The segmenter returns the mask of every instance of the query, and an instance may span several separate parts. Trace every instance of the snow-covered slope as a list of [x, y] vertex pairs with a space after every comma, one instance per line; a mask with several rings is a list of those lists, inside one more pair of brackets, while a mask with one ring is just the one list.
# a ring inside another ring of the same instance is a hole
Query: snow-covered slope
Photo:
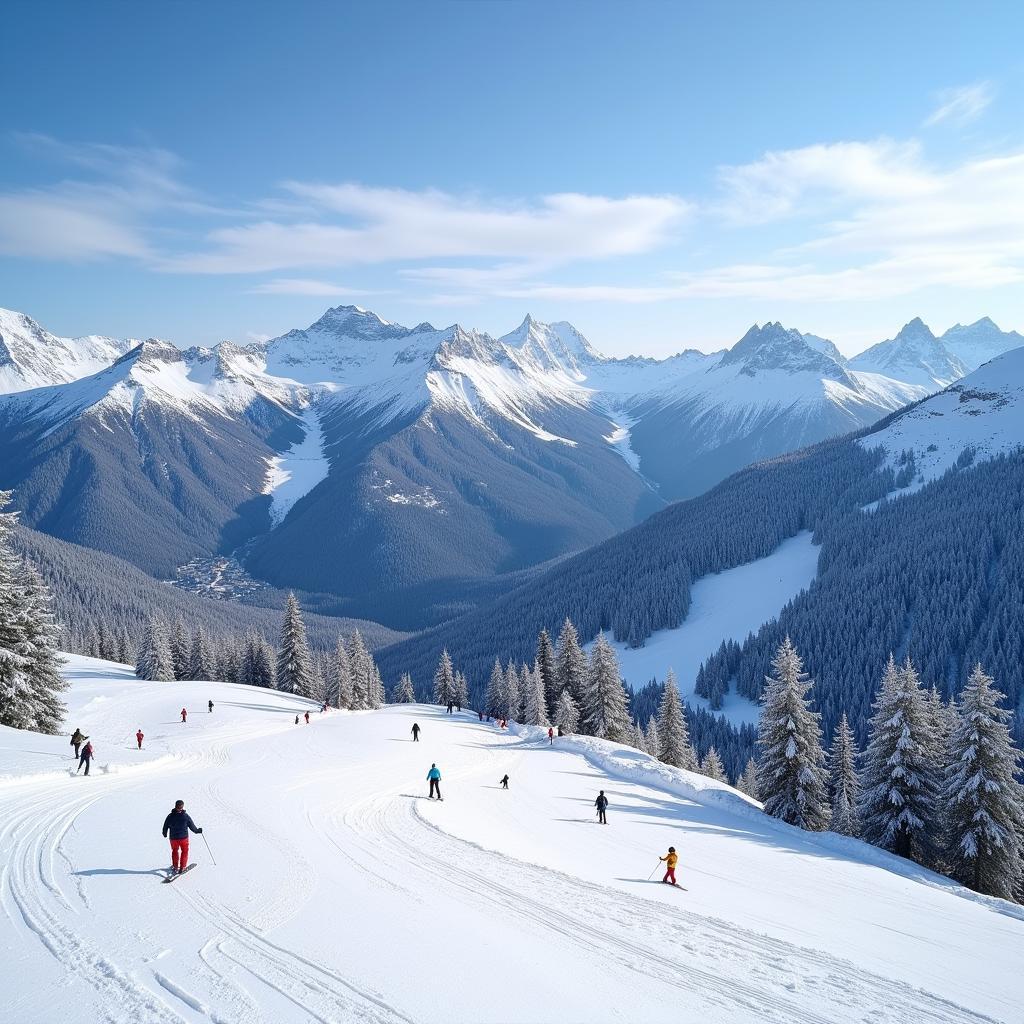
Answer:
[[134, 341], [95, 336], [89, 336], [72, 339], [58, 337], [45, 330], [34, 320], [22, 313], [0, 308], [0, 394], [4, 394], [71, 381], [97, 372], [106, 367], [138, 343]]
[[[72, 1005], [75, 1016], [117, 1024], [217, 1021], [229, 1024], [320, 1022], [533, 1022], [563, 1020], [746, 1024], [754, 1022], [1014, 1022], [1019, 1019], [1018, 970], [1024, 931], [1021, 908], [973, 895], [944, 879], [852, 840], [803, 833], [769, 820], [728, 787], [657, 764], [645, 755], [599, 741], [508, 735], [468, 714], [450, 718], [431, 706], [394, 707], [378, 713], [313, 712], [310, 726], [293, 722], [310, 704], [284, 694], [213, 683], [139, 683], [121, 667], [74, 657], [69, 721], [90, 735], [98, 753], [90, 778], [72, 777], [68, 739], [0, 730], [0, 892], [5, 1010], [22, 1024], [48, 1024]], [[205, 832], [190, 842], [196, 870], [168, 887], [160, 883], [169, 855], [160, 824], [177, 797]], [[680, 852], [680, 891], [660, 885], [657, 859], [671, 843]], [[441, 768], [444, 803], [426, 801], [424, 776], [432, 761]], [[611, 798], [607, 828], [594, 823], [593, 800], [600, 788]], [[424, 728], [418, 745], [409, 736], [413, 720]], [[144, 751], [135, 750], [135, 729], [145, 732]], [[507, 793], [496, 785], [506, 771], [512, 778]]]
[[967, 367], [918, 317], [903, 327], [896, 337], [876, 344], [851, 360], [849, 364], [852, 368], [884, 375], [934, 391], [962, 377], [967, 371]]

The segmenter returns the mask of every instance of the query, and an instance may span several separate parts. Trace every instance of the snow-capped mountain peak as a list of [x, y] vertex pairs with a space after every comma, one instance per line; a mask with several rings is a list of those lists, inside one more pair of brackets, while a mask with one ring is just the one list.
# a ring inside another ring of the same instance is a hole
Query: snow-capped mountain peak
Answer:
[[933, 389], [942, 388], [967, 373], [964, 363], [944, 345], [918, 316], [906, 324], [894, 338], [878, 343], [852, 359], [849, 364], [854, 369], [883, 374], [893, 378]]
[[785, 328], [780, 322], [770, 322], [762, 326], [754, 324], [733, 348], [726, 352], [721, 361], [722, 366], [737, 365], [745, 375], [754, 376], [761, 370], [783, 370], [791, 372], [813, 372], [832, 379], [847, 382], [848, 378], [843, 369], [835, 360], [818, 348], [811, 345], [799, 331]]
[[1003, 353], [1024, 345], [1024, 336], [1016, 331], [1003, 332], [992, 319], [986, 316], [969, 325], [956, 324], [942, 335], [941, 342], [971, 370], [976, 369], [984, 363]]

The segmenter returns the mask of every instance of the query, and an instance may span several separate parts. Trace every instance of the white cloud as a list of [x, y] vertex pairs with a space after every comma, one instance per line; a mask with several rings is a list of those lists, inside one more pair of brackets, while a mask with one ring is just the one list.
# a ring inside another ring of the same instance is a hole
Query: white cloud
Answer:
[[943, 90], [938, 95], [936, 108], [923, 123], [928, 127], [944, 122], [950, 122], [956, 124], [967, 124], [977, 119], [991, 103], [994, 97], [994, 87], [990, 81], [981, 81], [964, 86]]
[[319, 297], [348, 297], [373, 294], [364, 290], [349, 288], [326, 281], [311, 279], [279, 278], [258, 284], [248, 291], [253, 294], [310, 296]]

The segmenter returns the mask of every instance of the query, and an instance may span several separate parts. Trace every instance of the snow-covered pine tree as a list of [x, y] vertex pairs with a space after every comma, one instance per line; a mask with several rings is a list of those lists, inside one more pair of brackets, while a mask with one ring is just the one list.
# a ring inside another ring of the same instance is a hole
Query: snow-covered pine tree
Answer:
[[1018, 780], [1021, 754], [1013, 745], [1007, 725], [1013, 714], [999, 705], [1003, 698], [979, 663], [973, 671], [959, 699], [960, 719], [949, 742], [949, 763], [944, 787], [947, 827], [946, 858], [951, 876], [975, 891], [1007, 899], [1014, 898], [1024, 877], [1024, 790]]
[[591, 653], [586, 691], [586, 700], [581, 712], [581, 730], [586, 734], [613, 741], [628, 743], [632, 736], [631, 721], [628, 710], [628, 697], [620, 676], [617, 655], [602, 631], [598, 635]]
[[634, 722], [632, 728], [633, 737], [630, 744], [638, 750], [646, 753], [646, 740], [644, 730], [639, 724]]
[[829, 791], [831, 806], [830, 830], [836, 833], [849, 836], [858, 836], [860, 827], [858, 811], [859, 797], [859, 786], [855, 762], [857, 751], [855, 738], [844, 711], [834, 731], [832, 744], [828, 756], [829, 778]]
[[371, 707], [371, 688], [373, 680], [371, 663], [372, 658], [359, 630], [357, 628], [349, 639], [348, 646], [349, 660], [352, 683], [352, 695], [351, 708], [356, 709], [366, 709]]
[[[5, 672], [0, 664], [0, 723], [52, 735], [58, 732], [67, 709], [59, 697], [68, 685], [59, 672], [58, 637], [61, 631], [54, 621], [50, 604], [50, 595], [40, 574], [27, 560], [23, 560], [14, 593], [15, 613], [7, 626], [12, 628], [6, 642], [14, 641], [13, 648], [8, 648], [15, 658], [20, 659], [20, 666], [16, 669], [19, 680], [10, 688], [15, 700], [8, 702], [8, 691], [3, 684]], [[13, 557], [0, 538], [0, 559], [13, 564]], [[0, 578], [9, 575], [0, 568]], [[0, 599], [0, 617], [4, 613]]]
[[19, 729], [33, 729], [35, 722], [34, 698], [27, 675], [25, 660], [17, 651], [24, 640], [27, 614], [17, 582], [18, 574], [17, 564], [10, 546], [10, 538], [16, 522], [17, 514], [3, 511], [10, 502], [10, 492], [0, 490], [0, 724]]
[[525, 677], [525, 691], [523, 703], [523, 720], [524, 724], [536, 726], [549, 726], [546, 703], [544, 679], [538, 661]]
[[505, 701], [501, 716], [508, 720], [520, 720], [521, 701], [519, 672], [511, 658], [506, 666], [504, 687]]
[[505, 676], [499, 660], [496, 657], [485, 695], [485, 715], [497, 718], [502, 716], [502, 708], [506, 704], [505, 686]]
[[653, 756], [660, 759], [661, 744], [658, 732], [656, 720], [653, 715], [649, 717], [646, 729], [644, 735], [645, 744], [644, 749]]
[[312, 684], [313, 666], [304, 623], [298, 601], [293, 593], [289, 593], [282, 623], [277, 661], [276, 682], [279, 690], [303, 697], [309, 697]]
[[721, 758], [716, 748], [712, 745], [708, 750], [700, 766], [700, 773], [719, 782], [728, 782]]
[[339, 635], [334, 653], [332, 698], [330, 702], [335, 708], [353, 708], [353, 683], [352, 672], [349, 654], [343, 638]]
[[754, 799], [759, 799], [757, 783], [757, 767], [755, 759], [751, 757], [747, 762], [742, 773], [737, 781], [736, 788], [748, 796]]
[[130, 636], [126, 627], [122, 627], [119, 632], [118, 637], [118, 656], [117, 660], [120, 664], [127, 665], [134, 663], [135, 653], [134, 648]]
[[558, 676], [555, 649], [547, 629], [543, 628], [538, 636], [536, 656], [536, 662], [541, 674], [544, 690], [545, 702], [547, 709], [554, 709], [557, 705], [560, 689], [558, 683]]
[[261, 634], [257, 634], [254, 639], [251, 657], [250, 680], [250, 685], [272, 689], [276, 688], [276, 663], [275, 652], [265, 637]]
[[563, 689], [569, 690], [578, 708], [582, 707], [587, 682], [588, 670], [587, 657], [580, 644], [577, 631], [570, 619], [566, 618], [563, 624], [559, 638], [556, 659], [556, 684], [560, 694]]
[[207, 680], [212, 678], [215, 672], [214, 655], [208, 638], [204, 628], [200, 625], [195, 632], [191, 648], [187, 678], [193, 680]]
[[658, 759], [667, 764], [692, 771], [697, 769], [696, 756], [690, 741], [688, 729], [678, 690], [674, 672], [669, 668], [665, 681], [657, 725], [657, 736], [659, 745], [656, 755]]
[[917, 674], [909, 660], [899, 670], [891, 654], [873, 707], [860, 781], [861, 794], [859, 808], [862, 837], [872, 844], [921, 863], [933, 863], [935, 859], [934, 827], [935, 823], [937, 782], [928, 730], [931, 724], [923, 699]]
[[464, 673], [457, 671], [455, 675], [455, 693], [454, 700], [457, 707], [461, 709], [466, 709], [469, 705], [469, 690], [468, 681]]
[[171, 652], [175, 678], [179, 680], [188, 679], [191, 655], [191, 641], [185, 624], [180, 614], [175, 621], [170, 640]]
[[135, 674], [140, 679], [156, 681], [169, 681], [175, 679], [169, 639], [164, 624], [155, 616], [148, 619], [137, 658]]
[[434, 678], [433, 693], [435, 703], [445, 706], [449, 703], [454, 702], [455, 694], [455, 674], [452, 662], [448, 650], [444, 649], [438, 663]]
[[566, 689], [561, 692], [554, 716], [554, 725], [559, 728], [564, 735], [573, 735], [579, 730], [579, 713], [570, 691]]
[[820, 715], [811, 711], [807, 695], [814, 683], [804, 671], [801, 659], [788, 635], [773, 659], [773, 676], [768, 677], [759, 723], [758, 742], [759, 751], [757, 785], [767, 814], [807, 830], [820, 831], [828, 826], [827, 774], [821, 740]]
[[393, 693], [392, 702], [397, 704], [408, 703], [414, 703], [416, 699], [411, 675], [408, 673], [403, 673], [399, 680]]
[[379, 709], [385, 705], [386, 701], [386, 692], [382, 676], [378, 667], [371, 654], [370, 659], [370, 705], [371, 709]]

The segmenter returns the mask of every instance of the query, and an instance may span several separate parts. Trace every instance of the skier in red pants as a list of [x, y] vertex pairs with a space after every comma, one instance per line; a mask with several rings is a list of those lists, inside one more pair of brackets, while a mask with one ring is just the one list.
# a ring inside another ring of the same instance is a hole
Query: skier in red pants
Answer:
[[673, 885], [677, 885], [675, 874], [675, 870], [678, 860], [678, 856], [674, 847], [670, 846], [667, 855], [658, 859], [666, 863], [667, 870], [662, 881]]
[[141, 729], [136, 732], [136, 737], [138, 745], [138, 749], [141, 750], [144, 736]]
[[184, 708], [182, 708], [181, 713], [181, 719], [184, 724], [187, 720], [187, 710]]
[[188, 834], [190, 830], [194, 833], [201, 834], [203, 829], [196, 826], [186, 811], [182, 800], [177, 800], [172, 811], [168, 814], [163, 825], [162, 833], [165, 838], [170, 836], [172, 860], [171, 870], [172, 874], [181, 874], [186, 868], [188, 863], [189, 849], [189, 841]]

